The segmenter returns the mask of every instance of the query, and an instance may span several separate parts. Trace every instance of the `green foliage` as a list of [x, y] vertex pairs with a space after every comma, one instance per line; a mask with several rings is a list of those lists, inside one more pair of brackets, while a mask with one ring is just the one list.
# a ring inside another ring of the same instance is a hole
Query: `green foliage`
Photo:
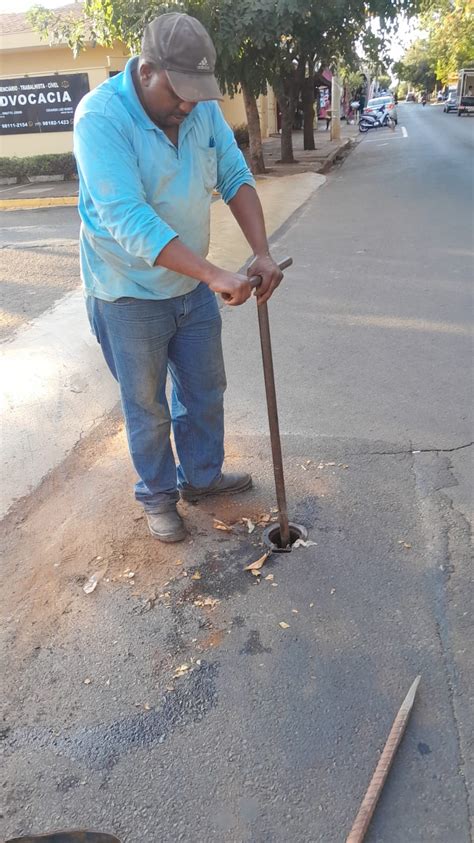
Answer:
[[405, 81], [399, 84], [397, 90], [397, 94], [399, 99], [405, 99], [409, 89], [408, 83]]
[[0, 177], [16, 177], [20, 179], [24, 179], [28, 176], [45, 175], [63, 175], [67, 179], [72, 177], [77, 174], [76, 162], [72, 153], [40, 155], [22, 158], [14, 157], [0, 157]]
[[421, 16], [420, 21], [426, 36], [414, 42], [405, 53], [401, 61], [394, 66], [394, 71], [401, 79], [410, 83], [415, 88], [429, 90], [434, 88], [436, 79], [445, 84], [454, 79], [461, 68], [474, 65], [474, 5], [472, 0], [428, 0], [428, 7]]
[[379, 75], [377, 80], [378, 82], [379, 90], [389, 90], [391, 83], [392, 85], [391, 78], [391, 77], [387, 75]]
[[418, 90], [431, 91], [435, 87], [436, 77], [435, 66], [436, 68], [436, 60], [431, 48], [430, 42], [426, 39], [419, 38], [408, 49], [400, 62], [395, 63], [394, 68], [394, 73], [400, 80], [409, 83], [409, 87]]
[[24, 166], [24, 159], [16, 157], [0, 157], [0, 178], [16, 178], [20, 179], [24, 177], [25, 173]]
[[354, 56], [354, 43], [361, 36], [367, 54], [380, 64], [384, 38], [374, 35], [366, 25], [368, 19], [378, 16], [382, 30], [389, 31], [400, 12], [408, 16], [417, 12], [421, 0], [352, 0], [348, 2], [327, 0], [199, 0], [85, 0], [83, 14], [56, 12], [37, 5], [27, 15], [35, 30], [51, 42], [66, 41], [76, 54], [89, 43], [110, 46], [119, 40], [133, 53], [138, 53], [143, 30], [149, 20], [162, 13], [176, 10], [188, 12], [200, 19], [210, 32], [215, 42], [218, 54], [217, 75], [225, 91], [235, 93], [243, 81], [255, 97], [266, 91], [266, 83], [292, 74], [295, 61], [304, 60], [311, 69], [316, 62], [320, 65], [332, 65], [344, 59], [351, 61]]
[[431, 53], [435, 61], [436, 78], [445, 85], [459, 72], [462, 67], [470, 67], [474, 65], [474, 5], [472, 0], [434, 0], [429, 10], [422, 18], [422, 24], [427, 30]]

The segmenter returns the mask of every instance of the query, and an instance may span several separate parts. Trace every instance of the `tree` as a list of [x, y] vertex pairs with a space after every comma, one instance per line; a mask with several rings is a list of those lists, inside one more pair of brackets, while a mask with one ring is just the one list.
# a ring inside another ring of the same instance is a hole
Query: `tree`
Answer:
[[394, 72], [400, 81], [408, 82], [410, 87], [429, 92], [434, 88], [436, 81], [436, 60], [431, 49], [430, 42], [426, 39], [417, 39], [408, 49], [400, 62], [395, 63], [394, 68]]
[[434, 86], [437, 78], [444, 85], [456, 76], [460, 68], [474, 65], [474, 6], [471, 0], [431, 0], [428, 10], [424, 12], [420, 20], [427, 37], [416, 40], [406, 51], [401, 61], [394, 66], [394, 70], [401, 80], [408, 81], [413, 87], [431, 90]]
[[391, 84], [391, 77], [387, 75], [383, 74], [379, 75], [377, 80], [378, 82], [379, 90], [388, 90]]
[[461, 67], [470, 67], [474, 65], [474, 5], [472, 0], [435, 0], [429, 11], [422, 16], [422, 24], [427, 29], [431, 52], [435, 60], [435, 72], [439, 81], [446, 85], [455, 76]]

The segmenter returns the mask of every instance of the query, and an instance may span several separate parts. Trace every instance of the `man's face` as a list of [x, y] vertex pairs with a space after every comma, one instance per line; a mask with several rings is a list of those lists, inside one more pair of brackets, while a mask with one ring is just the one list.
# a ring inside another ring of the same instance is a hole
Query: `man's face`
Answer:
[[147, 63], [139, 63], [137, 75], [142, 103], [152, 120], [162, 128], [178, 127], [197, 104], [193, 102], [187, 102], [179, 98], [173, 90], [164, 70], [157, 70]]

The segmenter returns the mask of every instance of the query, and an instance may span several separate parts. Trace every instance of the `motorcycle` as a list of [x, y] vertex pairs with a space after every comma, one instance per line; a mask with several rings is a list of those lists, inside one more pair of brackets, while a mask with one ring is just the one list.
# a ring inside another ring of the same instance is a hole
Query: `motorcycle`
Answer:
[[359, 130], [361, 133], [365, 133], [372, 129], [389, 126], [388, 127], [394, 130], [395, 128], [395, 122], [385, 108], [385, 105], [382, 105], [379, 110], [372, 114], [363, 114], [360, 119], [359, 124]]

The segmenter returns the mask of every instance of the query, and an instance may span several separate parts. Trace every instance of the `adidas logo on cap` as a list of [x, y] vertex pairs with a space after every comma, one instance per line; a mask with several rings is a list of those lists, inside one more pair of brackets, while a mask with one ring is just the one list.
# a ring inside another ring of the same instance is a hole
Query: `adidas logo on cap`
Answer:
[[203, 57], [203, 59], [198, 63], [197, 68], [199, 70], [210, 70], [210, 67], [208, 62], [207, 57]]

